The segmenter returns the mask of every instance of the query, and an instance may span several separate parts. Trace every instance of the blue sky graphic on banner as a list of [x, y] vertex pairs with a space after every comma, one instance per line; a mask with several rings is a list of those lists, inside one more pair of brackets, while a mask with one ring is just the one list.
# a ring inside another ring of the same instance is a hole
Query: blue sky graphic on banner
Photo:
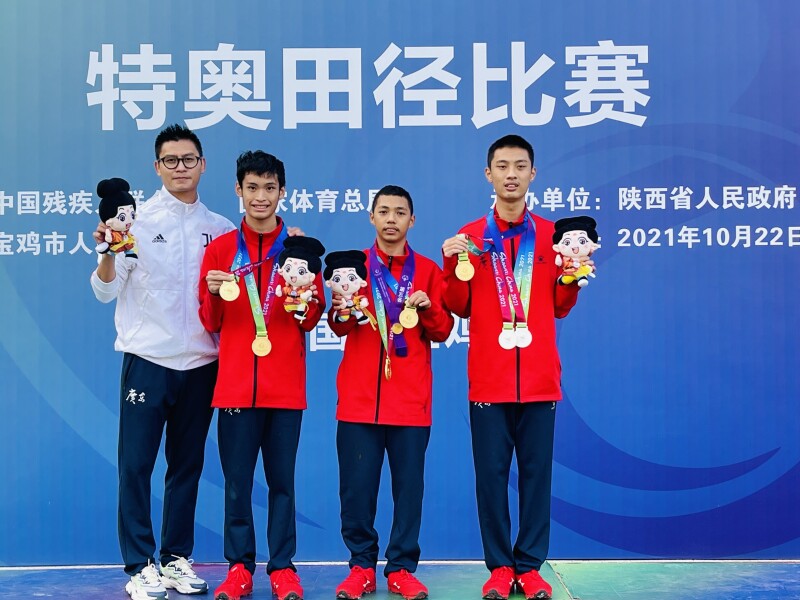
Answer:
[[[527, 199], [529, 207], [548, 220], [582, 213], [596, 218], [601, 236], [597, 274], [558, 329], [565, 397], [558, 409], [553, 489], [552, 557], [727, 557], [780, 558], [800, 556], [800, 386], [797, 378], [799, 311], [793, 300], [800, 247], [797, 189], [800, 178], [800, 48], [796, 28], [800, 7], [788, 2], [605, 1], [462, 3], [284, 2], [101, 3], [7, 2], [0, 9], [0, 122], [5, 150], [0, 173], [0, 362], [5, 391], [0, 406], [0, 450], [5, 493], [0, 496], [0, 565], [119, 562], [116, 534], [116, 454], [121, 356], [114, 352], [113, 306], [97, 303], [90, 288], [99, 179], [124, 176], [141, 202], [161, 185], [152, 167], [157, 130], [177, 121], [196, 129], [208, 158], [199, 196], [212, 209], [238, 223], [242, 215], [234, 189], [236, 156], [257, 147], [275, 154], [287, 165], [287, 193], [278, 214], [333, 249], [366, 248], [374, 235], [367, 214], [371, 196], [386, 183], [400, 184], [413, 194], [417, 219], [409, 238], [414, 249], [441, 262], [441, 242], [487, 210], [494, 199], [483, 174], [488, 144], [506, 133], [519, 133], [534, 143], [538, 172]], [[481, 558], [466, 402], [468, 322], [458, 319], [450, 338], [434, 349], [434, 420], [426, 470], [421, 558]], [[346, 560], [340, 533], [335, 446], [335, 376], [343, 347], [322, 322], [308, 337], [308, 397], [297, 467], [298, 560]], [[222, 560], [223, 481], [212, 424], [197, 512], [197, 561]], [[266, 487], [260, 467], [254, 494], [260, 559], [265, 558]], [[386, 470], [376, 525], [385, 541], [392, 520]], [[152, 508], [159, 527], [165, 468], [160, 458], [154, 477]]]

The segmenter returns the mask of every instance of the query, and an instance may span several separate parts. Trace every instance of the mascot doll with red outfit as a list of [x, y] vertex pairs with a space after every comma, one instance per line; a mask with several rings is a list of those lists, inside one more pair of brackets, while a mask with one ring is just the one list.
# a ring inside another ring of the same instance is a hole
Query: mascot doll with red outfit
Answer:
[[100, 220], [107, 226], [104, 241], [97, 245], [95, 249], [98, 254], [124, 252], [127, 257], [137, 258], [137, 251], [136, 240], [129, 230], [135, 221], [136, 203], [130, 192], [130, 186], [126, 180], [119, 178], [111, 178], [100, 182], [97, 187], [97, 195], [101, 198], [98, 210]]
[[558, 280], [564, 285], [576, 282], [579, 287], [585, 287], [588, 283], [588, 277], [595, 277], [594, 272], [595, 268], [590, 258], [594, 251], [601, 246], [597, 243], [599, 238], [596, 229], [596, 222], [593, 218], [586, 216], [581, 216], [561, 219], [556, 222], [553, 237], [553, 248], [556, 253], [556, 265], [561, 266], [565, 272]]
[[294, 317], [300, 321], [305, 320], [308, 306], [314, 295], [313, 287], [315, 278], [321, 269], [321, 258], [325, 252], [324, 247], [320, 241], [311, 237], [299, 236], [287, 237], [284, 243], [284, 248], [278, 258], [279, 272], [285, 282], [277, 287], [275, 293], [277, 297], [284, 297], [284, 309], [288, 312], [295, 312]]
[[337, 319], [342, 322], [349, 320], [351, 314], [355, 317], [358, 323], [374, 322], [374, 318], [368, 310], [369, 300], [361, 291], [367, 284], [366, 254], [359, 250], [350, 250], [332, 252], [326, 256], [325, 261], [326, 266], [323, 275], [327, 287], [344, 298], [346, 302], [346, 308], [338, 312]]

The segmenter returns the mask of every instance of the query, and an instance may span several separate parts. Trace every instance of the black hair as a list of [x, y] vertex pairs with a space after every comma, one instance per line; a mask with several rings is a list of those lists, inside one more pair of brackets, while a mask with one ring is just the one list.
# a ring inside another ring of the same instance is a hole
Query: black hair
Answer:
[[509, 134], [495, 141], [489, 148], [487, 158], [487, 165], [490, 169], [495, 151], [501, 148], [520, 148], [526, 150], [530, 158], [531, 166], [534, 166], [534, 151], [532, 145], [525, 139], [519, 135]]
[[128, 182], [121, 178], [111, 178], [99, 182], [97, 186], [97, 195], [101, 198], [98, 209], [100, 220], [105, 223], [109, 219], [113, 217], [117, 214], [119, 208], [123, 206], [132, 205], [134, 210], [136, 209], [136, 201], [130, 193], [130, 186]]
[[414, 213], [413, 201], [409, 192], [400, 186], [394, 185], [386, 185], [379, 190], [373, 199], [371, 210], [370, 212], [374, 212], [374, 208], [377, 201], [380, 196], [397, 196], [405, 198], [407, 201], [411, 217]]
[[314, 273], [319, 273], [322, 267], [321, 258], [325, 253], [325, 249], [321, 242], [315, 238], [306, 236], [290, 236], [284, 242], [284, 248], [278, 258], [278, 264], [282, 268], [288, 258], [295, 258], [307, 261], [309, 270]]
[[265, 175], [273, 175], [277, 177], [280, 188], [285, 188], [285, 170], [283, 162], [273, 155], [260, 150], [243, 152], [237, 159], [237, 180], [240, 186], [243, 184], [244, 178], [249, 172], [259, 176]]
[[329, 253], [325, 258], [325, 269], [323, 273], [323, 277], [327, 282], [333, 275], [333, 271], [339, 268], [353, 268], [361, 279], [366, 280], [367, 276], [367, 271], [365, 263], [367, 258], [366, 254], [362, 251], [358, 250], [349, 250], [347, 251], [337, 251]]
[[573, 217], [563, 218], [556, 221], [554, 226], [553, 243], [558, 245], [566, 232], [573, 231], [586, 231], [587, 235], [593, 242], [597, 243], [599, 236], [596, 230], [596, 221], [592, 217], [586, 216]]
[[155, 156], [157, 161], [160, 157], [161, 149], [164, 143], [174, 141], [189, 140], [194, 144], [200, 157], [203, 157], [202, 145], [197, 135], [191, 130], [186, 127], [179, 124], [174, 124], [167, 127], [160, 132], [156, 138], [155, 143]]

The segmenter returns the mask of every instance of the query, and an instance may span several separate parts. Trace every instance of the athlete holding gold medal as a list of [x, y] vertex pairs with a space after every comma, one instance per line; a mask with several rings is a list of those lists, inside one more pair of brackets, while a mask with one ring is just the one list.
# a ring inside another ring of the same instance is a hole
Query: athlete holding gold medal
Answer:
[[[550, 598], [551, 586], [540, 577], [539, 570], [547, 556], [549, 544], [551, 474], [556, 401], [561, 399], [561, 369], [556, 344], [555, 318], [564, 318], [576, 303], [579, 287], [575, 284], [561, 285], [558, 280], [564, 271], [556, 265], [553, 244], [554, 223], [529, 212], [525, 202], [528, 189], [536, 175], [533, 147], [522, 137], [510, 134], [490, 145], [485, 176], [494, 189], [497, 201], [487, 214], [463, 227], [457, 235], [444, 241], [444, 301], [461, 318], [470, 318], [470, 342], [468, 356], [470, 419], [480, 528], [486, 564], [491, 574], [482, 591], [484, 599], [507, 599], [515, 584], [527, 599]], [[510, 465], [515, 451], [519, 468], [519, 531], [514, 545], [508, 535], [511, 527], [508, 499]]]
[[[336, 589], [336, 598], [353, 599], [376, 590], [375, 570], [378, 559], [378, 535], [373, 527], [382, 465], [386, 454], [390, 464], [394, 504], [394, 520], [385, 555], [389, 591], [407, 598], [426, 598], [428, 589], [413, 575], [420, 557], [419, 536], [421, 521], [425, 456], [430, 433], [432, 394], [431, 342], [445, 342], [453, 326], [453, 318], [441, 301], [442, 271], [433, 261], [413, 251], [407, 243], [407, 232], [415, 221], [413, 200], [405, 188], [387, 185], [375, 195], [369, 218], [376, 230], [376, 243], [364, 253], [350, 251], [330, 253], [326, 260], [326, 280], [337, 269], [352, 269], [360, 280], [366, 280], [364, 291], [377, 322], [375, 328], [358, 324], [357, 319], [342, 319], [338, 312], [350, 310], [345, 296], [334, 293], [328, 320], [332, 332], [347, 339], [337, 378], [337, 449], [339, 464], [342, 535], [350, 554], [350, 574]], [[362, 263], [354, 264], [353, 257], [360, 255]]]
[[[267, 537], [270, 559], [267, 567], [274, 594], [281, 600], [304, 595], [292, 561], [296, 545], [294, 476], [302, 416], [306, 403], [305, 334], [316, 326], [324, 309], [324, 296], [317, 295], [323, 281], [319, 275], [322, 244], [310, 237], [289, 237], [302, 231], [290, 231], [275, 213], [280, 200], [285, 194], [285, 173], [283, 163], [272, 155], [258, 151], [243, 153], [237, 161], [236, 193], [240, 196], [246, 213], [239, 228], [214, 240], [206, 250], [201, 269], [199, 318], [208, 331], [220, 334], [220, 367], [212, 405], [218, 409], [218, 442], [225, 485], [224, 553], [230, 567], [226, 580], [215, 590], [215, 598], [236, 599], [252, 592], [256, 558], [255, 534], [251, 498], [255, 465], [261, 452], [269, 493], [269, 505]], [[281, 283], [279, 271], [290, 251], [302, 253], [307, 246], [311, 254], [301, 256], [316, 275], [303, 321], [283, 309], [275, 290]]]

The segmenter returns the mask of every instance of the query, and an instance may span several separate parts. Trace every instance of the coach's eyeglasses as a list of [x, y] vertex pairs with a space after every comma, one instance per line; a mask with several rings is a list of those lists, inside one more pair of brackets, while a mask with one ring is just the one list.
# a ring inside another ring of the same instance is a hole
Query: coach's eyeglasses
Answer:
[[202, 158], [194, 155], [189, 155], [184, 157], [168, 156], [160, 158], [158, 162], [162, 163], [167, 169], [174, 170], [176, 168], [181, 161], [186, 169], [194, 169]]

